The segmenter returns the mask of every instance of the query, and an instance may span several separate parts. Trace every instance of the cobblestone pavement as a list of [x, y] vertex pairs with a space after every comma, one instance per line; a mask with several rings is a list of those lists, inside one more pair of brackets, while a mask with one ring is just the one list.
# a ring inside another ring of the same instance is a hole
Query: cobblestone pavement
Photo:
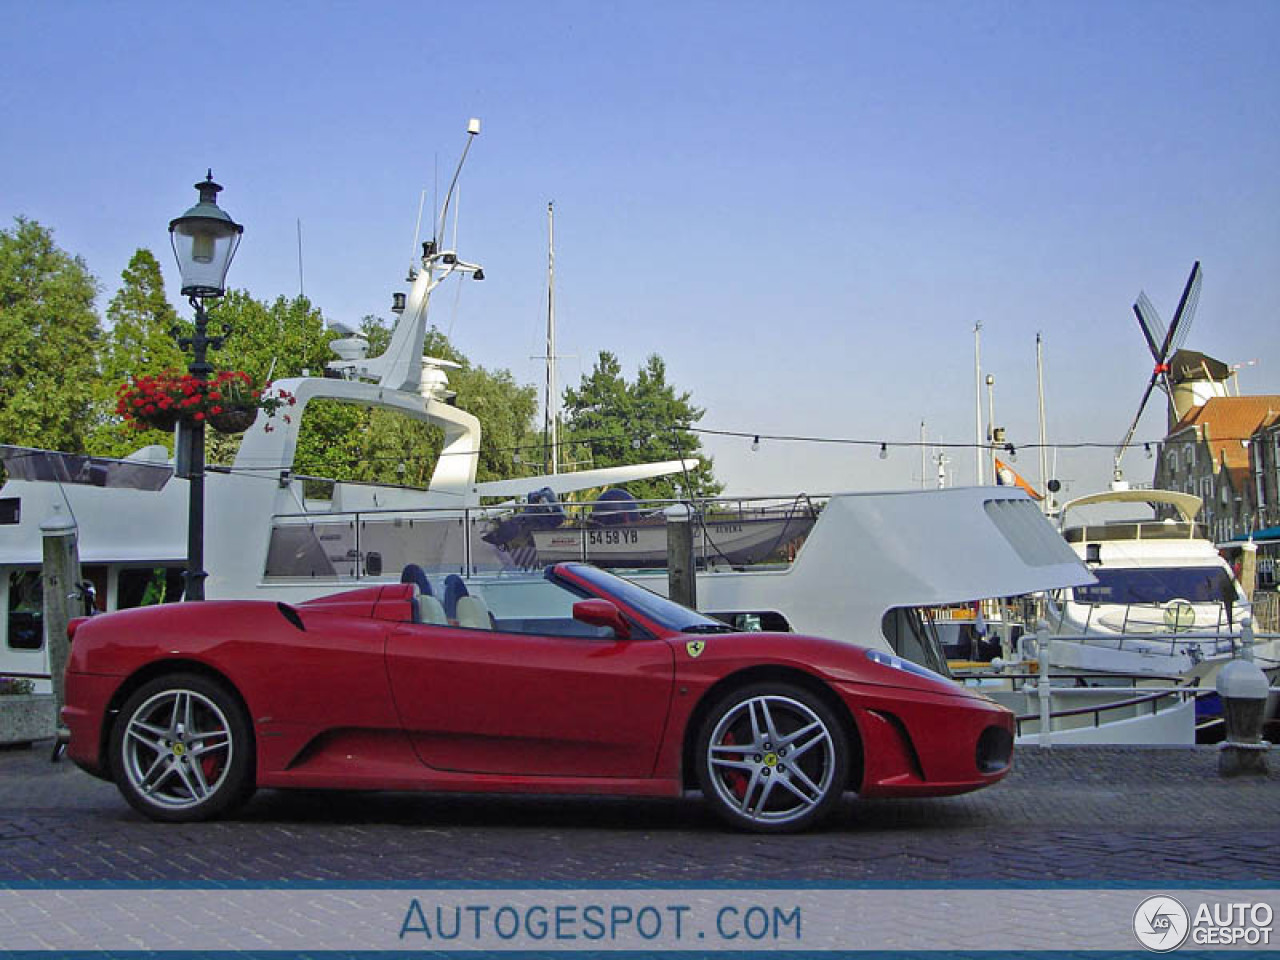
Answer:
[[1075, 747], [1019, 751], [1015, 773], [997, 786], [967, 796], [913, 801], [851, 801], [827, 830], [797, 836], [762, 837], [725, 831], [694, 795], [682, 800], [457, 796], [393, 793], [260, 792], [233, 820], [194, 825], [155, 825], [134, 813], [112, 787], [65, 763], [50, 764], [47, 744], [32, 750], [0, 750], [0, 883], [345, 883], [473, 885], [674, 883], [789, 884], [1098, 884], [1275, 886], [1280, 878], [1280, 756], [1272, 755], [1269, 777], [1222, 781], [1214, 748]]

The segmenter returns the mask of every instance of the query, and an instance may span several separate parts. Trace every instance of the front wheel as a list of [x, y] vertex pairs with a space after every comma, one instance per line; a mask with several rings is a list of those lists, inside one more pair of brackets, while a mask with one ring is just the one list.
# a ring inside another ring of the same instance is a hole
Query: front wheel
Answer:
[[848, 773], [849, 749], [847, 732], [833, 711], [820, 697], [803, 688], [785, 683], [760, 683], [734, 691], [715, 704], [702, 725], [697, 742], [697, 774], [704, 796], [718, 815], [736, 827], [759, 832], [791, 832], [811, 827], [831, 814], [843, 795]]
[[246, 800], [253, 789], [254, 746], [246, 713], [238, 700], [220, 684], [196, 674], [176, 674], [157, 678], [143, 685], [128, 699], [113, 730], [111, 744], [111, 767], [117, 787], [132, 807], [153, 820], [171, 822], [188, 822], [214, 818]]

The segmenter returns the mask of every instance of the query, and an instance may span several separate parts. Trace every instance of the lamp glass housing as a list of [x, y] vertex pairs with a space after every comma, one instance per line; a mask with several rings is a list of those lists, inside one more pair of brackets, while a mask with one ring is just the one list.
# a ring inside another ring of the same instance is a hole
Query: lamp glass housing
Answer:
[[195, 185], [200, 195], [200, 201], [186, 213], [170, 222], [171, 244], [180, 269], [183, 295], [191, 297], [217, 297], [224, 294], [227, 273], [243, 233], [243, 227], [235, 222], [216, 204], [216, 195], [222, 188], [212, 181], [211, 175], [207, 180]]

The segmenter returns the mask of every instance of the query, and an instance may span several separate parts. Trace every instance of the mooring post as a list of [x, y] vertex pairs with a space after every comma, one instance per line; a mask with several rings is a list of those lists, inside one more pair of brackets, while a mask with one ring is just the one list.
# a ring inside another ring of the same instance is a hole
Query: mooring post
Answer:
[[1219, 773], [1223, 778], [1251, 774], [1264, 776], [1268, 773], [1267, 757], [1271, 744], [1262, 738], [1270, 683], [1262, 670], [1253, 660], [1254, 635], [1251, 616], [1242, 620], [1242, 642], [1241, 656], [1225, 664], [1218, 673], [1215, 686], [1221, 700], [1226, 731], [1224, 741], [1219, 744]]
[[1239, 582], [1247, 601], [1252, 601], [1257, 585], [1257, 545], [1254, 541], [1250, 540], [1244, 543], [1241, 553], [1241, 568], [1239, 576]]
[[43, 541], [43, 623], [53, 690], [55, 727], [60, 725], [61, 710], [65, 703], [65, 687], [64, 674], [69, 652], [67, 629], [69, 621], [82, 613], [80, 594], [81, 573], [78, 552], [76, 522], [56, 504], [52, 512], [40, 525]]
[[676, 503], [665, 510], [667, 537], [668, 593], [671, 600], [696, 610], [696, 575], [694, 551], [692, 513], [687, 503]]

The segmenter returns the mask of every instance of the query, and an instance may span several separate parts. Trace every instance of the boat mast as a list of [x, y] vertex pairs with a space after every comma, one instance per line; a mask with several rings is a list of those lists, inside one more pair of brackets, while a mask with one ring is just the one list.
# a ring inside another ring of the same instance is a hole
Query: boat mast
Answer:
[[921, 473], [921, 479], [920, 481], [921, 489], [926, 489], [928, 480], [927, 473], [928, 472], [926, 438], [926, 424], [923, 419], [920, 424]]
[[982, 383], [980, 357], [980, 333], [982, 326], [981, 322], [976, 322], [974, 326], [975, 352], [975, 449], [976, 483], [980, 486], [984, 484], [983, 460], [985, 455], [983, 437], [981, 391]]
[[997, 438], [995, 422], [996, 423], [994, 408], [994, 387], [995, 379], [993, 374], [987, 374], [985, 378], [988, 398], [988, 424], [987, 437], [990, 454], [992, 483], [998, 485], [1000, 482], [996, 460]]
[[1036, 340], [1036, 356], [1040, 452], [1039, 450], [1040, 488], [1044, 496], [1041, 502], [1045, 515], [1051, 515], [1053, 507], [1051, 495], [1047, 487], [1047, 447], [1042, 355], [1042, 338], [1041, 333], [1037, 331]]
[[559, 470], [558, 402], [556, 376], [555, 311], [554, 284], [554, 221], [553, 202], [548, 202], [548, 291], [546, 353], [546, 387], [544, 431], [547, 445], [544, 468], [551, 474], [557, 474]]

